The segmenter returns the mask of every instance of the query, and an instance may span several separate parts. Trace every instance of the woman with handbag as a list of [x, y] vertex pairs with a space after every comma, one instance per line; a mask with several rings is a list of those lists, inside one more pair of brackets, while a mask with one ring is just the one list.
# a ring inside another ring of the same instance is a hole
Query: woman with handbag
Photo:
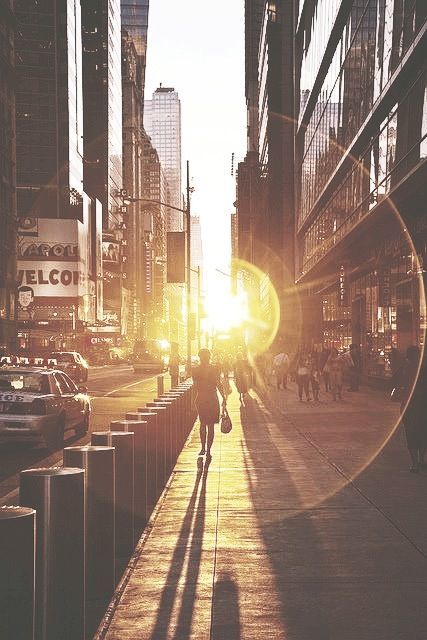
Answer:
[[220, 407], [218, 399], [217, 389], [222, 397], [222, 405], [224, 410], [226, 406], [226, 398], [221, 381], [220, 370], [217, 366], [210, 364], [211, 354], [208, 349], [201, 349], [199, 353], [200, 365], [195, 367], [192, 372], [193, 383], [195, 394], [195, 402], [199, 417], [200, 423], [200, 430], [201, 450], [199, 455], [206, 455], [207, 460], [211, 459], [211, 448], [214, 438], [214, 425], [220, 421]]

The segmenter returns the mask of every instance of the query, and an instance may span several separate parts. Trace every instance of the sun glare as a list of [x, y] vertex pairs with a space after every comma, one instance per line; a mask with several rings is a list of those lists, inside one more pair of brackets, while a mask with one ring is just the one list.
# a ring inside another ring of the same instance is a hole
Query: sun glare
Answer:
[[242, 327], [249, 319], [247, 296], [244, 292], [233, 295], [220, 289], [218, 289], [211, 292], [208, 296], [206, 302], [207, 324], [209, 331], [227, 331], [231, 329]]

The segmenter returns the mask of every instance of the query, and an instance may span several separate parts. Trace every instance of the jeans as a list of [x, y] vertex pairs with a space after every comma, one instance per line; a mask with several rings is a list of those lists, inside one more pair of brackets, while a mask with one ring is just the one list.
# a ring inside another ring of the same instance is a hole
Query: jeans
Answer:
[[307, 375], [297, 375], [298, 394], [300, 399], [302, 399], [303, 393], [304, 391], [306, 396], [307, 400], [309, 397], [309, 376]]

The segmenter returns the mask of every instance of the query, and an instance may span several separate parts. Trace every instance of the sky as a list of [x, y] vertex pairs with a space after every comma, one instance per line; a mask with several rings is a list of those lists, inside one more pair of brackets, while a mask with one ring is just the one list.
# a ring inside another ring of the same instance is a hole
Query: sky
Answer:
[[245, 155], [246, 137], [246, 115], [244, 89], [244, 0], [214, 0], [202, 2], [198, 0], [150, 0], [145, 97], [150, 100], [152, 92], [161, 84], [174, 87], [180, 95], [182, 114], [183, 189], [185, 188], [186, 160], [190, 161], [190, 180], [194, 191], [191, 201], [192, 214], [201, 216], [205, 277], [209, 291], [224, 286], [224, 277], [214, 269], [229, 270], [230, 248], [230, 217], [236, 197], [235, 176], [231, 177], [231, 155], [235, 153], [235, 169]]

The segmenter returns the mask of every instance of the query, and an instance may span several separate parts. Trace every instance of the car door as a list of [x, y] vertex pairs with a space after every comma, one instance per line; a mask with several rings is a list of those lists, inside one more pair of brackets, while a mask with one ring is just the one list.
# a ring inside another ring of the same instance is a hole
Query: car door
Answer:
[[61, 376], [64, 380], [65, 384], [67, 385], [72, 396], [72, 401], [70, 405], [72, 409], [72, 419], [75, 424], [80, 424], [84, 416], [85, 408], [85, 404], [81, 397], [77, 384], [68, 375], [63, 373]]
[[72, 428], [76, 421], [76, 411], [74, 399], [74, 394], [71, 390], [64, 375], [61, 373], [57, 372], [53, 374], [61, 397], [61, 405], [65, 415], [65, 430]]

